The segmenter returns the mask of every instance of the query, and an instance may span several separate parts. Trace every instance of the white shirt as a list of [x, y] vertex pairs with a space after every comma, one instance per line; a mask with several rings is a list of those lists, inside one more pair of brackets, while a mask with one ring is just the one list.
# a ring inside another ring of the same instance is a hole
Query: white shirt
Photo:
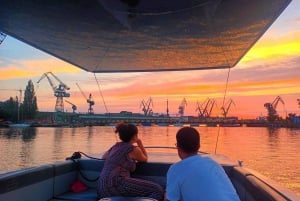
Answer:
[[225, 172], [223, 168], [217, 163], [210, 158], [206, 157], [202, 157], [198, 155], [196, 155], [184, 159], [172, 165], [169, 169], [167, 175], [167, 183], [166, 194], [167, 200], [172, 201], [179, 201], [177, 200], [186, 201], [238, 201], [240, 200], [231, 182]]

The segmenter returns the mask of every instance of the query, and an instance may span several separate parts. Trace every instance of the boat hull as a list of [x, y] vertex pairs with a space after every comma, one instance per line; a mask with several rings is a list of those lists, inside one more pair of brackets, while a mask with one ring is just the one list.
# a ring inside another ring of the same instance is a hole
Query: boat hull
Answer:
[[[26, 200], [37, 201], [80, 200], [93, 201], [97, 200], [96, 188], [98, 175], [104, 164], [104, 160], [90, 159], [78, 159], [74, 160], [68, 160], [63, 162], [6, 173], [0, 175], [0, 200], [23, 201], [26, 196]], [[249, 200], [258, 201], [266, 201], [270, 200], [274, 201], [285, 200], [300, 200], [298, 195], [294, 193], [259, 174], [246, 168], [239, 166], [231, 162], [229, 164], [225, 158], [215, 157], [207, 154], [204, 156], [211, 157], [220, 163], [229, 177], [237, 191], [240, 197], [241, 201]], [[165, 187], [166, 185], [166, 174], [170, 166], [174, 162], [150, 162], [146, 163], [137, 163], [136, 171], [131, 176], [141, 178], [156, 182]], [[79, 193], [75, 193], [70, 190], [70, 185], [79, 179], [88, 187], [88, 190]], [[126, 197], [117, 197], [115, 200], [127, 200]], [[142, 200], [146, 200], [143, 198], [136, 198], [135, 201]]]

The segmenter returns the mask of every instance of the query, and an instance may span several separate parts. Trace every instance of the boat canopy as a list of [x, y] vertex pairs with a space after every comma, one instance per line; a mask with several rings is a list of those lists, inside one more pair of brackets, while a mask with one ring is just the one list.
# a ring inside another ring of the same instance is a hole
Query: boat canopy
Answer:
[[264, 33], [288, 5], [291, 0], [41, 0], [2, 0], [0, 7], [0, 31], [47, 53], [63, 60], [89, 72], [144, 72], [153, 71], [219, 69], [234, 67], [246, 53]]

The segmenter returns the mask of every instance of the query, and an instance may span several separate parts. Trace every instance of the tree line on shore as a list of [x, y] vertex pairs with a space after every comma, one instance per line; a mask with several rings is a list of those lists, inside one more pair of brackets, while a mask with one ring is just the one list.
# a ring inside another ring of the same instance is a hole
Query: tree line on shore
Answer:
[[29, 80], [27, 84], [26, 88], [24, 92], [24, 96], [23, 100], [19, 100], [22, 98], [17, 96], [15, 97], [9, 97], [9, 99], [4, 101], [0, 101], [0, 121], [8, 121], [17, 122], [26, 120], [30, 120], [34, 119], [38, 111], [37, 100], [35, 93], [34, 86], [32, 80]]

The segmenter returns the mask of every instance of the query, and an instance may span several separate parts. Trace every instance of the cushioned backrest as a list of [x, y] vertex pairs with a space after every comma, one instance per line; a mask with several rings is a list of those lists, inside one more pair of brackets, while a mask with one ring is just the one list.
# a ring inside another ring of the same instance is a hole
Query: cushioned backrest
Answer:
[[13, 200], [14, 201], [24, 201], [24, 199], [32, 201], [45, 201], [51, 199], [53, 194], [53, 183], [54, 177], [53, 165], [43, 165], [45, 166], [36, 167], [17, 171], [3, 174], [0, 175], [0, 200], [3, 201]]
[[82, 160], [78, 160], [78, 167], [80, 171], [78, 172], [78, 176], [80, 180], [84, 182], [88, 187], [92, 188], [96, 188], [97, 182], [97, 180], [102, 169], [104, 165], [104, 160], [96, 160], [84, 159], [80, 159]]
[[278, 192], [273, 188], [266, 183], [243, 168], [239, 167], [234, 167], [230, 178], [236, 189], [240, 197], [241, 201], [247, 200], [248, 201], [256, 200], [267, 201], [285, 201], [289, 200], [289, 199], [285, 197]]
[[78, 178], [78, 174], [76, 166], [76, 163], [72, 161], [65, 161], [63, 162], [59, 162], [54, 164], [54, 196], [56, 196], [66, 192], [70, 190], [71, 184]]
[[169, 163], [156, 163], [148, 162], [146, 163], [137, 163], [137, 165], [136, 170], [134, 174], [140, 175], [151, 176], [161, 176], [166, 177], [167, 172], [171, 164]]

